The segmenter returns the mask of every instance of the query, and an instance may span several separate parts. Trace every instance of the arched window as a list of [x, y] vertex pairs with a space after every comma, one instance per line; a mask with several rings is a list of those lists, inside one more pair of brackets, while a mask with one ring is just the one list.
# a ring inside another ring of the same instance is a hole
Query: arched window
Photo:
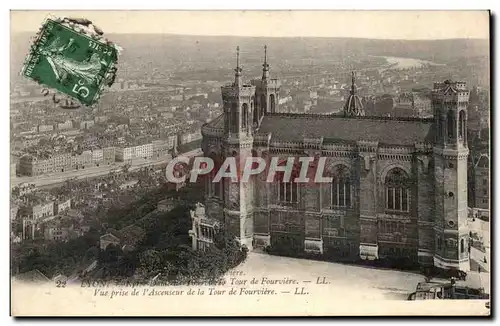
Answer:
[[466, 138], [465, 137], [466, 130], [466, 126], [465, 121], [466, 121], [465, 117], [465, 113], [462, 109], [459, 114], [459, 137], [462, 139]]
[[266, 97], [263, 93], [261, 96], [260, 104], [261, 108], [259, 118], [262, 117], [267, 110], [267, 104]]
[[238, 107], [237, 103], [233, 103], [232, 105], [231, 112], [231, 131], [235, 133], [238, 133], [239, 131], [239, 122], [238, 111]]
[[225, 185], [223, 177], [219, 183], [219, 187], [218, 185], [219, 190], [219, 194], [218, 197], [222, 200], [226, 199], [225, 198]]
[[386, 201], [386, 209], [389, 210], [394, 211], [409, 212], [409, 199], [410, 197], [409, 178], [405, 171], [400, 168], [394, 168], [390, 170], [385, 179]]
[[455, 126], [454, 119], [452, 111], [448, 111], [447, 118], [447, 131], [448, 139], [452, 139], [454, 138], [455, 130]]
[[345, 166], [339, 165], [334, 168], [332, 175], [333, 181], [331, 185], [332, 189], [331, 194], [331, 207], [351, 207], [351, 183], [349, 170]]
[[443, 127], [442, 123], [441, 119], [442, 120], [440, 115], [438, 115], [437, 118], [438, 137], [437, 141], [441, 140], [443, 136]]
[[259, 120], [258, 113], [258, 105], [255, 97], [252, 97], [251, 102], [251, 107], [253, 118], [253, 124], [257, 124]]
[[214, 153], [211, 153], [210, 156], [214, 163], [214, 170], [213, 168], [210, 174], [210, 177], [208, 178], [207, 179], [209, 183], [209, 191], [211, 196], [219, 198], [221, 197], [221, 185], [223, 184], [223, 180], [222, 178], [220, 182], [213, 182], [221, 163], [219, 157], [219, 156]]
[[460, 244], [460, 252], [463, 253], [465, 252], [465, 243], [464, 239], [461, 239]]
[[[251, 152], [252, 158], [256, 158], [260, 156], [258, 154], [257, 151], [253, 150], [252, 150]], [[256, 162], [254, 161], [251, 166], [251, 167], [253, 170], [257, 169], [258, 165], [259, 165], [258, 162]], [[255, 175], [251, 175], [250, 178], [254, 178], [257, 176]]]
[[[278, 199], [280, 203], [298, 203], [298, 183], [294, 180], [299, 176], [295, 169], [293, 170], [289, 180], [284, 180], [284, 172], [276, 172], [276, 176], [278, 183]], [[280, 166], [286, 166], [286, 159], [278, 164]]]
[[242, 111], [241, 120], [242, 129], [246, 130], [248, 126], [248, 104], [246, 103], [244, 103], [242, 107]]
[[272, 94], [270, 96], [270, 111], [274, 113], [275, 113], [275, 96], [276, 95]]

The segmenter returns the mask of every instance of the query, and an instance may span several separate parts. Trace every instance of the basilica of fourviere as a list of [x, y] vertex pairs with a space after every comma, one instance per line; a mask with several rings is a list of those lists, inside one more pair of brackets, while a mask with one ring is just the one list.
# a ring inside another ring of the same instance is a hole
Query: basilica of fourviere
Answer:
[[270, 78], [269, 65], [265, 54], [262, 78], [247, 83], [243, 81], [238, 49], [234, 83], [222, 86], [223, 114], [202, 127], [202, 148], [204, 155], [220, 162], [231, 156], [258, 156], [268, 160], [273, 156], [285, 161], [288, 157], [326, 157], [324, 176], [332, 177], [333, 182], [319, 184], [286, 182], [267, 183], [265, 175], [255, 177], [248, 182], [234, 182], [225, 177], [221, 182], [206, 182], [205, 204], [207, 216], [219, 221], [251, 250], [261, 248], [287, 248], [289, 252], [325, 254], [342, 259], [392, 259], [405, 258], [422, 265], [432, 265], [447, 269], [469, 270], [469, 230], [467, 226], [467, 108], [469, 93], [464, 82], [443, 81], [435, 84], [432, 95], [433, 119], [365, 116], [362, 103], [357, 94], [354, 75], [349, 96], [344, 107], [343, 115], [303, 114], [279, 113], [280, 80]]

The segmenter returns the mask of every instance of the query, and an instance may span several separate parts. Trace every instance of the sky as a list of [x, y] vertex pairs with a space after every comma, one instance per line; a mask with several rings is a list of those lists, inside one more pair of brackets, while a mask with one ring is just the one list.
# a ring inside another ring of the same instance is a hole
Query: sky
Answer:
[[197, 35], [224, 35], [266, 37], [342, 37], [384, 39], [409, 39], [414, 40], [464, 38], [489, 39], [489, 13], [485, 11], [322, 11], [125, 11], [12, 11], [10, 12], [11, 24], [11, 33], [24, 31], [35, 32], [40, 28], [43, 21], [50, 15], [58, 17], [84, 17], [90, 19], [106, 33], [151, 33]]

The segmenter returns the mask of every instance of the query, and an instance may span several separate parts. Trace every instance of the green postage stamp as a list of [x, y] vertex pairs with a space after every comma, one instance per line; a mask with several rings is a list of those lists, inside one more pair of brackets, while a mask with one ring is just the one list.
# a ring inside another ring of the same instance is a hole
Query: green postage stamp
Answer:
[[57, 18], [50, 18], [45, 21], [33, 43], [29, 54], [23, 66], [22, 75], [48, 88], [53, 89], [87, 106], [92, 106], [99, 98], [105, 86], [111, 86], [116, 76], [116, 65], [118, 57], [118, 47], [104, 38], [100, 29], [93, 25], [91, 21], [85, 19]]

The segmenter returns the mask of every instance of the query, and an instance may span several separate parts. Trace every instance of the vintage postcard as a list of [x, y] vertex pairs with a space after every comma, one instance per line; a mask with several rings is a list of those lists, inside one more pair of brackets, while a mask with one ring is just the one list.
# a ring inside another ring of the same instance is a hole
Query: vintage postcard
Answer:
[[457, 315], [490, 316], [490, 211], [490, 12], [480, 11], [11, 11], [10, 112], [10, 229], [11, 315], [16, 316], [288, 316]]

